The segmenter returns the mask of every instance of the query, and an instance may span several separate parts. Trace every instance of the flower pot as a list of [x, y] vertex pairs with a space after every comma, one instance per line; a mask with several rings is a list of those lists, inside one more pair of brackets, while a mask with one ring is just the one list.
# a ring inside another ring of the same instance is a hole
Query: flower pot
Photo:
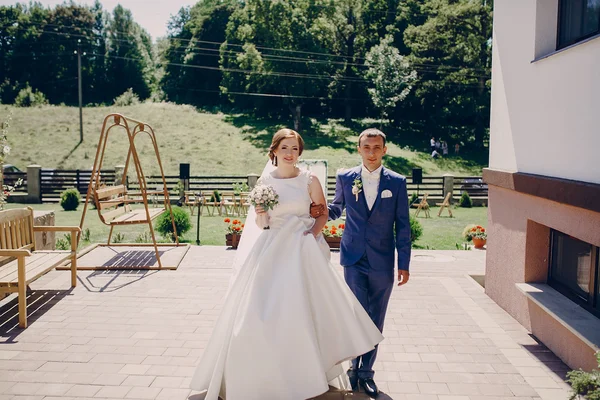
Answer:
[[232, 247], [233, 249], [237, 249], [241, 235], [235, 234], [226, 234], [226, 246]]
[[341, 239], [343, 238], [339, 237], [332, 237], [324, 236], [326, 241], [331, 249], [339, 249], [340, 247]]
[[484, 248], [484, 247], [486, 244], [486, 239], [474, 238], [472, 240], [475, 248], [480, 249]]

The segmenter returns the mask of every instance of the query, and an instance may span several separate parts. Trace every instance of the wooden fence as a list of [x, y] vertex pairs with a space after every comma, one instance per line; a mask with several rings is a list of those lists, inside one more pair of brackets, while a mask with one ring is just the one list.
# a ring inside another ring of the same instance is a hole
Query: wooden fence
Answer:
[[[42, 169], [40, 175], [41, 198], [42, 202], [55, 202], [60, 200], [60, 196], [63, 191], [69, 188], [75, 188], [84, 196], [86, 196], [91, 176], [91, 170], [78, 170]], [[113, 184], [115, 180], [115, 170], [101, 170], [102, 181], [108, 184]]]
[[[59, 200], [61, 192], [68, 188], [77, 188], [83, 197], [87, 192], [91, 171], [87, 170], [64, 170], [42, 169], [40, 177], [42, 198], [42, 202], [55, 202]], [[228, 176], [191, 176], [189, 180], [189, 190], [196, 192], [209, 190], [232, 191], [234, 183], [247, 183], [248, 176], [230, 175]], [[444, 177], [423, 176], [421, 184], [413, 183], [412, 177], [407, 177], [407, 188], [409, 196], [415, 193], [420, 196], [427, 192], [431, 199], [441, 199], [444, 195]], [[483, 183], [481, 177], [474, 176], [454, 177], [453, 198], [458, 199], [464, 190], [472, 197], [487, 197], [487, 185]], [[170, 194], [173, 199], [177, 199], [179, 195], [177, 188], [179, 181], [179, 175], [166, 175], [165, 180]], [[146, 184], [150, 190], [162, 189], [162, 176], [146, 176]], [[112, 185], [116, 177], [115, 169], [101, 171], [102, 181], [108, 185]], [[329, 176], [327, 180], [328, 200], [333, 198], [335, 192], [336, 176]], [[9, 184], [20, 178], [27, 179], [25, 172], [15, 174], [6, 174], [5, 182]], [[130, 179], [128, 186], [132, 191], [139, 190], [139, 183]]]

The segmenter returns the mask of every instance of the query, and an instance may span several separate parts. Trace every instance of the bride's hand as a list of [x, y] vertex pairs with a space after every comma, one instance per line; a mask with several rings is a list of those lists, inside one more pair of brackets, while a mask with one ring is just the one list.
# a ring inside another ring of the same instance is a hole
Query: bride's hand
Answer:
[[304, 236], [313, 235], [316, 239], [317, 234], [316, 234], [311, 230], [307, 230], [304, 232]]
[[257, 214], [263, 214], [267, 212], [264, 210], [262, 206], [257, 206], [256, 205], [255, 210]]

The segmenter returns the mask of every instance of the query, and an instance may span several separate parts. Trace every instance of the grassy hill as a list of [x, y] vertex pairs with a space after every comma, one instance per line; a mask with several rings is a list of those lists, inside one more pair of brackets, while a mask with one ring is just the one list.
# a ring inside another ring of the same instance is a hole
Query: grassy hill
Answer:
[[[244, 115], [203, 112], [189, 106], [160, 103], [149, 103], [126, 107], [91, 107], [83, 109], [84, 129], [84, 142], [79, 144], [79, 128], [78, 107], [48, 106], [37, 108], [19, 108], [0, 104], [0, 121], [4, 121], [8, 114], [12, 112], [12, 120], [8, 135], [13, 150], [6, 161], [24, 170], [29, 164], [38, 164], [45, 168], [90, 169], [93, 164], [103, 119], [108, 113], [120, 113], [148, 124], [156, 131], [161, 158], [167, 175], [178, 175], [179, 163], [191, 163], [191, 175], [244, 175], [248, 173], [260, 173], [266, 161], [266, 153], [273, 133], [285, 125], [286, 121], [258, 120]], [[327, 159], [331, 176], [338, 168], [357, 165], [360, 159], [355, 150], [359, 128], [352, 129], [343, 125], [343, 121], [337, 120], [317, 121], [308, 119], [301, 133], [306, 142], [305, 159]], [[432, 160], [428, 153], [389, 143], [385, 164], [398, 172], [410, 175], [412, 167], [421, 167], [425, 175], [441, 175], [445, 173], [453, 173], [457, 175], [480, 175], [483, 165], [460, 158], [449, 158], [441, 160]], [[113, 131], [103, 166], [109, 168], [124, 163], [128, 144], [124, 134]], [[149, 139], [140, 136], [136, 143], [146, 176], [156, 174], [158, 170]], [[368, 126], [368, 121], [360, 121], [359, 126]]]

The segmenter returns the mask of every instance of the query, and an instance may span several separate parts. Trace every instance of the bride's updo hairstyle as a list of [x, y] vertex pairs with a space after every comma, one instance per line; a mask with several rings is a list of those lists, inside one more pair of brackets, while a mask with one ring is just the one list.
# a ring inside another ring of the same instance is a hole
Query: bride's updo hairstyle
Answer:
[[274, 152], [278, 149], [280, 144], [284, 139], [291, 138], [296, 138], [299, 144], [299, 156], [303, 153], [304, 146], [304, 142], [300, 134], [293, 130], [287, 128], [283, 128], [276, 132], [273, 137], [272, 142], [269, 148], [269, 157], [271, 160], [273, 165], [278, 166], [277, 159]]

